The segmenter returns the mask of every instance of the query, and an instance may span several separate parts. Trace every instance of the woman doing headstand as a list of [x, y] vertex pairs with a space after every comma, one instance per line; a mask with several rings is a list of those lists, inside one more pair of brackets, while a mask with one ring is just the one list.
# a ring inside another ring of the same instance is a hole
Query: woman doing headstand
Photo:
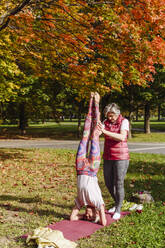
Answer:
[[[105, 226], [106, 224], [106, 220], [104, 203], [99, 185], [98, 184], [97, 173], [99, 169], [101, 157], [100, 159], [99, 135], [102, 133], [98, 131], [97, 124], [100, 120], [99, 104], [100, 98], [99, 93], [91, 93], [88, 111], [85, 121], [83, 135], [79, 145], [76, 157], [77, 184], [77, 196], [75, 200], [75, 205], [70, 216], [70, 220], [74, 220], [85, 219], [91, 221], [98, 222], [100, 219], [100, 223]], [[80, 209], [84, 206], [86, 206], [86, 210], [85, 214], [79, 214]], [[88, 149], [89, 141], [91, 141], [90, 151], [88, 155]]]

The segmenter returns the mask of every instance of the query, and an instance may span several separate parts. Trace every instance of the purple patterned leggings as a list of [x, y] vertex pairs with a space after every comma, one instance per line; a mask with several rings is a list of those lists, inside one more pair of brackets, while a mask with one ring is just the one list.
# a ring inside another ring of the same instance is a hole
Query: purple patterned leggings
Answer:
[[[94, 98], [92, 97], [91, 96], [89, 104], [88, 113], [85, 120], [84, 127], [83, 135], [78, 148], [76, 158], [76, 169], [79, 170], [87, 171], [91, 170], [97, 172], [99, 168], [100, 162], [100, 151], [99, 140], [99, 136], [97, 128], [97, 122], [100, 120], [99, 103], [95, 102]], [[90, 144], [90, 150], [88, 154], [88, 148]]]

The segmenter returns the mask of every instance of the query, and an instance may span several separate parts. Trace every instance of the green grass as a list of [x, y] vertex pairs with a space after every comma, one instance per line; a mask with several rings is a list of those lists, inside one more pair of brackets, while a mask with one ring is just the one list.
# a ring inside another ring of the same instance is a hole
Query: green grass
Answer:
[[[19, 130], [17, 126], [15, 125], [1, 125], [0, 129], [1, 135], [1, 139], [8, 139], [12, 138], [25, 139], [38, 139], [38, 138], [62, 140], [75, 140], [79, 139], [77, 136], [77, 122], [69, 122], [65, 121], [60, 123], [48, 122], [44, 124], [35, 124], [37, 125], [32, 124], [27, 128], [26, 133], [27, 134], [21, 135]], [[131, 142], [165, 142], [165, 122], [160, 121], [162, 122], [151, 121], [151, 134], [144, 134], [143, 131], [143, 122], [139, 121], [140, 122], [133, 122], [132, 128], [133, 128], [132, 134], [132, 138], [128, 140]], [[82, 121], [82, 125], [83, 127], [83, 123]], [[136, 130], [139, 129], [141, 130]]]
[[[150, 123], [151, 132], [153, 129], [153, 131], [164, 132], [165, 132], [165, 121], [158, 121], [160, 122], [153, 120], [151, 120]], [[137, 122], [133, 122], [132, 125], [133, 128], [139, 128], [143, 130], [144, 130], [144, 123], [143, 121], [139, 121]]]
[[129, 137], [128, 142], [147, 142], [151, 143], [153, 142], [160, 143], [164, 143], [165, 141], [165, 133], [154, 132], [149, 134], [142, 133], [138, 132], [133, 132], [132, 134], [132, 138], [130, 138]]
[[75, 122], [65, 122], [57, 123], [49, 122], [44, 124], [43, 124], [29, 125], [26, 130], [26, 134], [22, 135], [21, 136], [20, 131], [16, 125], [1, 125], [1, 139], [4, 138], [4, 139], [9, 138], [25, 138], [29, 139], [34, 138], [46, 138], [51, 139], [70, 140], [74, 140], [78, 139], [77, 136], [77, 123]]
[[[0, 149], [1, 162], [0, 187], [1, 194], [0, 197], [0, 247], [13, 248], [23, 248], [27, 247], [24, 239], [20, 238], [21, 235], [32, 232], [36, 228], [40, 226], [46, 226], [51, 223], [60, 221], [68, 218], [74, 203], [74, 199], [76, 195], [76, 176], [74, 164], [75, 158], [75, 152], [71, 151], [48, 149]], [[140, 214], [135, 212], [121, 220], [99, 230], [88, 238], [77, 241], [78, 247], [89, 248], [106, 248], [113, 247], [130, 248], [134, 247], [139, 248], [164, 248], [165, 234], [165, 224], [164, 220], [165, 210], [165, 156], [161, 155], [147, 154], [137, 154], [131, 153], [130, 166], [125, 181], [126, 200], [129, 201], [133, 192], [144, 190], [150, 191], [155, 201], [152, 205], [144, 205], [144, 211]], [[103, 170], [101, 165], [98, 175], [100, 185], [107, 209], [114, 204], [104, 184], [103, 175]], [[36, 247], [30, 244], [29, 248]]]

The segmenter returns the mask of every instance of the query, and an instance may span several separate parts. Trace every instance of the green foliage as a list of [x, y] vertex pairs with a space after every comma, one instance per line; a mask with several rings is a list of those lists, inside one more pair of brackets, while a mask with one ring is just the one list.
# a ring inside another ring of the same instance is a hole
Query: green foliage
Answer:
[[19, 68], [16, 63], [15, 58], [13, 53], [12, 55], [12, 49], [10, 49], [12, 45], [12, 41], [10, 40], [10, 36], [7, 34], [1, 34], [0, 49], [0, 96], [1, 102], [9, 101], [12, 96], [14, 98], [15, 94], [16, 96], [16, 91], [20, 86], [20, 84], [24, 77], [23, 73], [19, 70]]

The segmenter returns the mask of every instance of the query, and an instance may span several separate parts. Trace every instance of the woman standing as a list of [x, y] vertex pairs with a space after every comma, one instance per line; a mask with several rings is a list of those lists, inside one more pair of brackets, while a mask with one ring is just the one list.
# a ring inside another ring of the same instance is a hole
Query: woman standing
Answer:
[[129, 154], [128, 150], [127, 139], [129, 128], [129, 123], [127, 119], [123, 118], [121, 114], [120, 115], [120, 110], [117, 104], [111, 103], [105, 107], [104, 112], [106, 119], [103, 125], [100, 121], [99, 126], [100, 130], [105, 135], [104, 150], [103, 156], [104, 162], [104, 178], [106, 186], [115, 202], [114, 208], [109, 209], [109, 213], [113, 213], [113, 219], [120, 219], [121, 213], [120, 215], [122, 205], [124, 198], [124, 180], [129, 164]]

